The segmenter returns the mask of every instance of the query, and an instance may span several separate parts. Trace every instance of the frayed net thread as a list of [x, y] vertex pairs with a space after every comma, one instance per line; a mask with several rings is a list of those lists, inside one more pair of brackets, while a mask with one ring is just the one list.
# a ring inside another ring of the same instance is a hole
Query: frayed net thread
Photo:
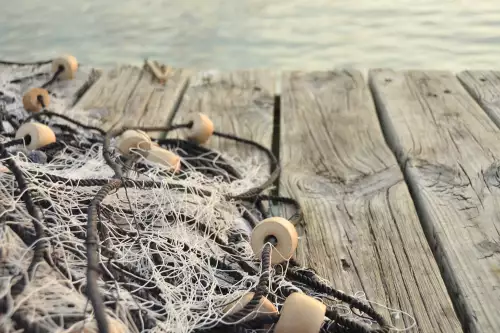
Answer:
[[[160, 318], [162, 330], [170, 332], [189, 332], [196, 329], [214, 326], [222, 319], [222, 308], [256, 286], [258, 276], [242, 275], [241, 279], [237, 280], [213, 267], [212, 258], [232, 264], [237, 272], [236, 260], [250, 261], [255, 258], [247, 240], [234, 245], [238, 247], [238, 257], [228, 254], [212, 239], [216, 237], [227, 243], [229, 234], [241, 234], [247, 228], [241, 218], [241, 212], [231, 200], [225, 199], [236, 187], [205, 177], [197, 171], [186, 171], [182, 180], [175, 176], [170, 179], [154, 174], [162, 170], [152, 168], [144, 178], [161, 182], [159, 188], [146, 189], [134, 188], [121, 189], [105, 198], [100, 209], [102, 231], [108, 237], [100, 237], [101, 262], [109, 263], [106, 274], [114, 277], [106, 281], [101, 280], [101, 293], [111, 302], [115, 301], [124, 313], [128, 309], [140, 310], [151, 318]], [[11, 157], [22, 170], [36, 203], [48, 209], [43, 210], [46, 237], [51, 245], [50, 252], [56, 265], [67, 268], [71, 275], [70, 285], [84, 284], [86, 271], [85, 234], [88, 202], [95, 196], [96, 187], [84, 187], [72, 186], [67, 183], [49, 183], [39, 175], [50, 174], [65, 178], [100, 178], [113, 176], [102, 157], [101, 148], [91, 149], [86, 155], [76, 156], [76, 152], [68, 148], [47, 164], [30, 163], [22, 152]], [[27, 230], [31, 229], [31, 222], [19, 194], [14, 194], [15, 186], [12, 175], [3, 172], [0, 177], [1, 204], [6, 208], [2, 215], [5, 225], [17, 225]], [[26, 312], [35, 312], [39, 309], [53, 310], [47, 302], [49, 296], [56, 304], [58, 295], [63, 295], [64, 291], [55, 288], [64, 284], [62, 279], [59, 284], [55, 281], [38, 289], [31, 284], [24, 292], [30, 298], [18, 297], [8, 314], [21, 305]], [[133, 271], [128, 282], [112, 273], [111, 268], [119, 270], [125, 267]], [[199, 187], [210, 188], [210, 196], [200, 196], [192, 193]], [[173, 190], [168, 187], [170, 183], [184, 186], [192, 191]], [[251, 187], [252, 181], [244, 177], [240, 182], [242, 189]], [[20, 255], [26, 262], [31, 257], [27, 252]], [[226, 289], [225, 294], [219, 294], [215, 291], [221, 287]], [[141, 293], [145, 291], [149, 298], [133, 296]], [[59, 310], [46, 316], [60, 314]], [[151, 288], [155, 290], [154, 297], [150, 292]], [[46, 321], [43, 315], [38, 320]], [[120, 318], [126, 323], [128, 318]]]

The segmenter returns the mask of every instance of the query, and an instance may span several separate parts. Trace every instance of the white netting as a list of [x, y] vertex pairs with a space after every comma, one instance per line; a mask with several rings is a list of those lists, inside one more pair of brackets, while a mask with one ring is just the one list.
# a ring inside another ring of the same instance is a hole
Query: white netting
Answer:
[[[173, 175], [160, 166], [147, 162], [142, 158], [125, 173], [127, 178], [139, 181], [155, 181], [155, 186], [142, 187], [138, 182], [108, 194], [99, 206], [99, 288], [108, 312], [110, 326], [117, 332], [189, 332], [209, 329], [227, 321], [223, 309], [257, 286], [261, 273], [261, 262], [254, 255], [249, 244], [250, 224], [243, 216], [247, 208], [229, 196], [244, 192], [263, 183], [269, 177], [267, 160], [242, 160], [235, 156], [210, 153], [193, 156], [181, 145], [169, 147], [184, 158], [182, 173]], [[0, 327], [6, 332], [15, 332], [13, 321], [31, 323], [48, 332], [80, 330], [85, 323], [87, 332], [97, 332], [92, 307], [86, 296], [87, 274], [86, 236], [88, 207], [103, 183], [91, 186], [79, 184], [78, 180], [108, 180], [115, 174], [102, 157], [103, 143], [92, 141], [89, 132], [76, 127], [79, 133], [72, 139], [85, 143], [85, 147], [77, 149], [69, 138], [52, 150], [43, 153], [29, 152], [18, 146], [10, 147], [11, 158], [22, 172], [33, 200], [43, 216], [41, 223], [49, 246], [48, 253], [20, 294], [12, 296], [16, 282], [28, 279], [27, 273], [36, 241], [32, 221], [12, 173], [4, 169], [0, 173], [0, 248], [0, 306], [4, 314], [0, 320]], [[28, 116], [21, 105], [22, 87], [8, 83], [15, 77], [23, 76], [19, 70], [0, 76], [0, 89], [12, 99], [4, 101], [3, 112], [22, 120]], [[305, 286], [287, 279], [282, 269], [271, 269], [268, 298], [279, 308], [283, 301], [282, 292], [308, 290]], [[66, 99], [53, 97], [50, 109], [63, 114], [70, 106]], [[224, 160], [238, 171], [241, 177], [227, 182], [227, 172], [216, 163]], [[355, 318], [348, 306], [333, 302], [334, 307], [345, 316]], [[111, 143], [113, 157], [118, 157], [114, 138]], [[253, 208], [251, 213], [257, 221], [263, 217]], [[11, 132], [10, 125], [4, 122], [4, 133]], [[49, 124], [68, 123], [54, 118]], [[83, 115], [83, 111], [72, 110], [71, 114]], [[13, 139], [1, 136], [2, 143]], [[320, 292], [311, 295], [326, 296]], [[36, 86], [36, 80], [29, 83]]]

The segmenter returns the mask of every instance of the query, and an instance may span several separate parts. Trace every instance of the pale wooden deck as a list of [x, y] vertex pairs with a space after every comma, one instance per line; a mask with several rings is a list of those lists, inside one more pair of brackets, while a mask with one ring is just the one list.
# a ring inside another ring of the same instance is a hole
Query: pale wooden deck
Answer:
[[[291, 196], [300, 201], [306, 220], [298, 227], [301, 238], [297, 259], [330, 281], [335, 287], [349, 293], [364, 291], [369, 299], [407, 312], [416, 317], [418, 328], [412, 332], [473, 332], [500, 333], [500, 204], [500, 73], [494, 71], [453, 73], [438, 71], [409, 71], [371, 70], [367, 80], [356, 70], [305, 72], [245, 71], [218, 73], [174, 68], [165, 85], [155, 82], [150, 73], [133, 66], [123, 66], [82, 81], [80, 89], [75, 89], [75, 106], [89, 110], [89, 116], [78, 114], [79, 120], [108, 129], [118, 124], [155, 125], [180, 122], [188, 112], [204, 112], [212, 118], [218, 130], [254, 140], [271, 148], [279, 156], [283, 169], [278, 189], [279, 194]], [[214, 139], [209, 145], [219, 150], [249, 156], [248, 147]], [[400, 318], [392, 318], [395, 325], [403, 325]], [[93, 112], [103, 108], [107, 112]]]

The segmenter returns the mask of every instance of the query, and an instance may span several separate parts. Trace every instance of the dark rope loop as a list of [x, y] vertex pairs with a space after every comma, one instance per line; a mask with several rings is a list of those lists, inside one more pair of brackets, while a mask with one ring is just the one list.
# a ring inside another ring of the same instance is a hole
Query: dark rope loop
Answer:
[[106, 316], [104, 303], [100, 294], [97, 282], [98, 276], [98, 272], [93, 268], [98, 267], [99, 263], [98, 258], [98, 250], [97, 221], [97, 207], [111, 191], [118, 189], [123, 185], [122, 181], [119, 179], [115, 179], [102, 187], [97, 193], [91, 203], [88, 209], [87, 226], [87, 238], [86, 242], [87, 252], [87, 288], [88, 296], [93, 306], [98, 327], [100, 333], [108, 333], [108, 325]]

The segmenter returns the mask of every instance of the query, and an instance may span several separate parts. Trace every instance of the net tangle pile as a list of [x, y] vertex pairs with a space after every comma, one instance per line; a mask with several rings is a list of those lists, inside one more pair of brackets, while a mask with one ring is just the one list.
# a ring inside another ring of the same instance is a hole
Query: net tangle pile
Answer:
[[[299, 205], [294, 200], [266, 194], [279, 175], [279, 163], [270, 151], [257, 143], [217, 131], [209, 118], [195, 112], [187, 123], [157, 128], [113, 128], [108, 133], [64, 116], [67, 103], [50, 92], [52, 84], [64, 85], [72, 80], [78, 67], [75, 57], [66, 56], [49, 61], [43, 72], [18, 79], [3, 75], [0, 90], [12, 100], [0, 105], [2, 118], [0, 152], [0, 332], [270, 332], [388, 332], [394, 328], [364, 300], [341, 292], [292, 258], [300, 240], [294, 226], [302, 218]], [[206, 148], [204, 144], [214, 135], [249, 145], [268, 156], [269, 163], [260, 164]], [[266, 207], [269, 202], [295, 206], [294, 216], [273, 216]], [[180, 129], [187, 131], [186, 138], [151, 139], [150, 132], [172, 133]], [[19, 81], [30, 84], [30, 89], [20, 92]], [[46, 83], [40, 84], [39, 76], [50, 77]]]

